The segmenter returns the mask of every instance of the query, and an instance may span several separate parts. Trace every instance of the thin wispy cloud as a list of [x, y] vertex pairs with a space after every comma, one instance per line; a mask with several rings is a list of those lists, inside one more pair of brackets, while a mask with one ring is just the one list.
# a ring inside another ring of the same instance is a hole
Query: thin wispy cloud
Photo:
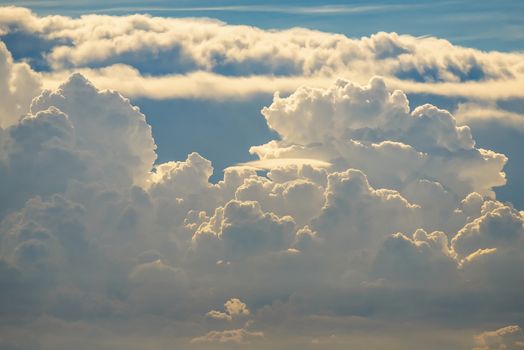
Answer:
[[340, 14], [365, 13], [389, 11], [399, 11], [409, 6], [405, 5], [389, 5], [367, 6], [337, 5], [307, 6], [293, 6], [285, 5], [281, 6], [267, 5], [239, 5], [235, 6], [213, 6], [189, 7], [143, 6], [107, 7], [91, 9], [91, 12], [101, 12], [105, 13], [118, 12], [124, 13], [135, 12], [146, 12], [150, 11], [157, 12], [193, 12], [197, 13], [202, 12], [234, 12], [257, 13], [271, 13], [294, 14], [312, 15], [321, 14]]

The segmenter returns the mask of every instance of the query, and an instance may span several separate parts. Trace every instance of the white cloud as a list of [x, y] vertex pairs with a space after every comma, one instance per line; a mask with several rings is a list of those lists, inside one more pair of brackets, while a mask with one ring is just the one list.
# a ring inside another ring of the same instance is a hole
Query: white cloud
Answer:
[[[34, 99], [31, 105], [31, 112], [36, 113], [51, 107], [55, 107], [67, 114], [75, 129], [75, 142], [80, 152], [85, 152], [87, 157], [91, 154], [89, 161], [99, 165], [90, 167], [89, 171], [95, 172], [95, 176], [103, 178], [112, 185], [135, 183], [140, 184], [144, 183], [156, 157], [155, 151], [156, 147], [152, 138], [150, 126], [146, 123], [144, 115], [126, 99], [116, 92], [105, 90], [101, 91], [96, 88], [81, 75], [74, 74], [56, 90], [52, 91], [46, 90], [40, 95]], [[91, 141], [96, 138], [96, 142]]]
[[[14, 7], [3, 7], [0, 28], [3, 33], [24, 32], [38, 40], [52, 42], [50, 50], [44, 58], [52, 70], [45, 78], [46, 87], [53, 88], [74, 70], [79, 70], [100, 87], [116, 89], [129, 96], [147, 96], [155, 98], [181, 97], [236, 98], [261, 92], [271, 93], [277, 90], [289, 92], [313, 80], [317, 86], [328, 87], [330, 81], [339, 75], [363, 83], [373, 75], [386, 76], [390, 85], [408, 92], [420, 92], [483, 97], [491, 100], [496, 96], [523, 96], [519, 88], [523, 78], [522, 53], [487, 52], [456, 46], [445, 40], [431, 37], [416, 37], [382, 32], [358, 39], [349, 38], [343, 35], [296, 28], [285, 30], [263, 30], [255, 27], [229, 25], [216, 20], [155, 17], [144, 15], [117, 16], [89, 15], [78, 18], [59, 16], [38, 16], [25, 9]], [[125, 72], [126, 81], [118, 78]]]
[[2, 77], [0, 84], [0, 128], [5, 128], [16, 123], [29, 111], [29, 106], [32, 99], [40, 92], [41, 84], [41, 79], [39, 75], [32, 70], [28, 64], [24, 63], [15, 63], [10, 52], [9, 52], [4, 43], [0, 41], [0, 74]]
[[280, 98], [277, 94], [271, 106], [264, 108], [262, 112], [270, 127], [281, 136], [281, 140], [251, 148], [251, 152], [256, 154], [262, 159], [297, 158], [312, 158], [330, 162], [340, 169], [351, 167], [362, 169], [374, 185], [397, 189], [401, 189], [410, 182], [422, 179], [436, 180], [460, 197], [474, 191], [492, 196], [492, 187], [506, 183], [502, 169], [507, 159], [504, 155], [476, 148], [469, 127], [458, 126], [453, 116], [448, 112], [427, 104], [416, 108], [411, 111], [405, 94], [398, 90], [389, 93], [383, 80], [374, 77], [367, 86], [363, 86], [340, 79], [328, 89], [302, 87], [287, 98]]
[[0, 131], [0, 146], [1, 150], [0, 173], [3, 179], [0, 188], [2, 195], [11, 200], [2, 204], [2, 211], [21, 204], [33, 195], [47, 195], [63, 192], [72, 181], [94, 182], [115, 188], [127, 187], [133, 184], [144, 184], [149, 177], [149, 172], [156, 157], [155, 146], [151, 133], [150, 126], [146, 124], [144, 116], [124, 98], [116, 92], [98, 90], [80, 75], [73, 75], [55, 91], [46, 90], [33, 100], [29, 113], [20, 122]]

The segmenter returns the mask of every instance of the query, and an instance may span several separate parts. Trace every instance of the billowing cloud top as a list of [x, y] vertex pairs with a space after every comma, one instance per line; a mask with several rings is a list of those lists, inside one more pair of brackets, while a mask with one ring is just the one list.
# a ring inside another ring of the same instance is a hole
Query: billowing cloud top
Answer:
[[391, 188], [399, 189], [414, 181], [429, 179], [436, 180], [454, 193], [464, 196], [473, 191], [489, 195], [493, 186], [499, 186], [505, 183], [504, 175], [501, 171], [506, 161], [504, 155], [481, 149], [476, 149], [469, 126], [458, 126], [450, 113], [428, 104], [418, 107], [411, 111], [405, 94], [398, 90], [389, 93], [382, 78], [373, 78], [366, 87], [340, 79], [328, 89], [300, 88], [290, 96], [283, 99], [276, 95], [272, 104], [261, 111], [270, 126], [281, 136], [281, 141], [274, 141], [262, 146], [252, 147], [250, 151], [265, 159], [286, 157], [297, 158], [313, 156], [335, 164], [335, 168], [354, 167], [366, 171], [374, 183]]
[[[0, 13], [0, 28], [5, 38], [18, 32], [51, 45], [42, 57], [50, 71], [37, 73], [26, 63], [16, 61], [4, 45], [0, 46], [1, 71], [9, 78], [1, 81], [0, 128], [0, 349], [71, 349], [215, 348], [344, 349], [351, 347], [375, 349], [516, 349], [523, 346], [521, 333], [524, 253], [524, 213], [497, 198], [493, 189], [506, 183], [503, 167], [509, 160], [504, 154], [478, 146], [471, 128], [458, 121], [452, 113], [429, 104], [411, 107], [405, 92], [395, 88], [402, 79], [422, 82], [513, 81], [522, 76], [522, 54], [486, 53], [454, 46], [443, 40], [382, 33], [356, 40], [342, 36], [299, 29], [272, 31], [227, 25], [213, 20], [155, 18], [148, 16], [39, 17], [22, 8], [5, 8]], [[233, 80], [256, 74], [273, 77], [301, 76], [312, 80], [283, 98], [279, 93], [261, 112], [276, 139], [249, 149], [259, 160], [226, 168], [221, 179], [212, 183], [213, 163], [194, 151], [185, 160], [155, 163], [157, 156], [152, 131], [139, 109], [116, 91], [102, 89], [80, 73], [70, 75], [54, 88], [41, 90], [46, 81], [66, 75], [69, 68], [108, 78], [105, 82], [113, 85], [116, 72], [136, 72], [118, 79], [142, 77], [153, 83], [162, 74], [191, 76], [196, 71]], [[370, 77], [366, 83], [331, 77], [352, 69]], [[318, 76], [331, 82], [317, 87]]]

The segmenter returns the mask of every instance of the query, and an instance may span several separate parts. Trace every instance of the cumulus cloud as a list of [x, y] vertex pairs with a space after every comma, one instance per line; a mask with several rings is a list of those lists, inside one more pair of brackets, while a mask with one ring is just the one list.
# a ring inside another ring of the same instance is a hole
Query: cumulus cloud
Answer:
[[34, 195], [48, 195], [65, 190], [73, 180], [92, 182], [112, 187], [127, 186], [134, 184], [144, 184], [149, 177], [148, 173], [156, 157], [154, 142], [144, 116], [124, 98], [116, 92], [98, 90], [80, 75], [73, 75], [55, 91], [46, 90], [33, 100], [29, 113], [20, 122], [0, 131], [0, 145], [2, 152], [0, 169], [3, 179], [0, 190], [11, 201], [2, 203], [2, 210], [6, 210], [13, 205], [19, 205]]
[[263, 159], [294, 158], [306, 157], [327, 161], [342, 169], [349, 166], [364, 170], [374, 185], [400, 189], [413, 180], [426, 179], [435, 180], [461, 197], [474, 191], [484, 194], [492, 194], [492, 187], [505, 184], [505, 178], [502, 169], [507, 160], [505, 156], [488, 150], [476, 149], [469, 127], [457, 125], [456, 121], [450, 113], [427, 104], [411, 110], [406, 95], [398, 90], [389, 93], [383, 79], [373, 78], [368, 85], [363, 86], [340, 79], [328, 89], [302, 87], [288, 97], [282, 98], [276, 95], [271, 106], [264, 108], [262, 112], [270, 127], [281, 136], [281, 140], [251, 148], [251, 152]]
[[500, 247], [514, 247], [521, 237], [524, 229], [522, 215], [514, 209], [497, 202], [487, 202], [483, 204], [481, 212], [482, 215], [469, 223], [457, 233], [452, 242], [454, 250], [459, 256], [466, 257], [479, 250]]
[[[492, 189], [505, 184], [506, 155], [478, 147], [470, 128], [458, 122], [450, 112], [431, 105], [410, 106], [406, 93], [391, 89], [387, 79], [373, 78], [365, 85], [340, 79], [325, 87], [302, 86], [286, 98], [277, 94], [261, 114], [278, 137], [267, 144], [250, 148], [259, 160], [225, 169], [222, 180], [211, 182], [213, 163], [194, 151], [186, 159], [155, 164], [157, 148], [144, 115], [117, 91], [99, 89], [80, 74], [73, 74], [57, 87], [40, 93], [30, 102], [34, 90], [25, 88], [17, 69], [38, 80], [26, 65], [14, 62], [2, 45], [10, 84], [9, 105], [20, 91], [29, 94], [19, 100], [25, 106], [7, 109], [0, 132], [0, 197], [9, 199], [0, 204], [0, 307], [3, 313], [0, 332], [19, 342], [26, 337], [22, 329], [34, 330], [35, 344], [50, 332], [40, 325], [45, 320], [63, 332], [65, 320], [78, 327], [73, 334], [92, 331], [95, 324], [104, 329], [100, 347], [119, 348], [120, 333], [137, 330], [190, 347], [238, 344], [265, 347], [280, 344], [315, 346], [310, 339], [330, 339], [331, 346], [345, 348], [353, 336], [373, 335], [372, 329], [386, 329], [398, 340], [400, 332], [391, 325], [397, 321], [426, 330], [439, 327], [454, 334], [447, 347], [465, 347], [464, 329], [487, 329], [486, 321], [516, 324], [521, 314], [524, 214], [510, 204], [498, 201]], [[454, 46], [442, 40], [381, 33], [359, 40], [301, 29], [271, 31], [227, 25], [218, 21], [134, 16], [39, 17], [19, 8], [9, 8], [0, 15], [1, 32], [20, 30], [50, 39], [64, 40], [45, 56], [52, 69], [95, 69], [122, 62], [141, 74], [210, 74], [235, 79], [251, 74], [283, 76], [296, 75], [329, 79], [341, 70], [361, 68], [363, 72], [422, 82], [499, 81], [518, 77], [521, 54], [482, 53]], [[520, 329], [514, 325], [475, 337], [476, 350], [520, 346], [518, 341], [506, 341]], [[330, 336], [334, 329], [349, 335], [347, 343]], [[62, 347], [78, 344], [80, 338], [62, 338]], [[389, 344], [387, 337], [377, 340], [376, 349]], [[238, 40], [229, 39], [241, 30]]]
[[236, 318], [245, 316], [250, 315], [250, 311], [247, 307], [246, 304], [237, 298], [232, 298], [227, 301], [224, 305], [225, 312], [214, 310], [211, 311], [206, 314], [208, 317], [219, 320], [223, 320], [230, 321]]
[[[490, 179], [501, 175], [470, 170], [467, 177], [463, 171], [473, 163], [491, 162], [489, 155], [503, 164], [506, 157], [476, 147], [468, 127], [457, 125], [452, 114], [428, 105], [410, 111], [406, 96], [400, 91], [389, 92], [381, 79], [374, 79], [367, 87], [340, 80], [330, 90], [303, 88], [288, 99], [277, 98], [263, 113], [282, 139], [254, 149], [262, 160], [276, 160], [265, 174], [257, 174], [256, 168], [245, 165], [227, 169], [222, 180], [211, 184], [212, 162], [193, 152], [185, 160], [155, 164], [155, 144], [143, 115], [117, 92], [99, 90], [80, 75], [73, 75], [56, 90], [43, 92], [31, 103], [30, 114], [1, 132], [4, 150], [2, 189], [12, 199], [4, 205], [0, 226], [3, 296], [14, 298], [15, 306], [5, 307], [7, 313], [75, 319], [145, 316], [177, 321], [185, 327], [198, 324], [189, 334], [191, 344], [264, 342], [270, 334], [276, 334], [270, 310], [282, 299], [280, 323], [286, 330], [291, 325], [285, 320], [342, 312], [342, 317], [429, 317], [439, 297], [457, 298], [472, 285], [482, 290], [492, 283], [520, 291], [522, 284], [517, 267], [522, 265], [522, 213], [492, 197]], [[411, 290], [425, 290], [427, 297], [415, 302], [418, 312], [399, 311], [408, 301]], [[503, 318], [514, 296], [505, 303], [495, 302]], [[227, 321], [219, 329], [210, 327], [212, 321]], [[224, 311], [210, 307], [225, 299]], [[394, 297], [398, 307], [383, 304]], [[453, 315], [452, 304], [441, 307]], [[301, 125], [300, 134], [290, 131]], [[259, 330], [249, 328], [254, 320]], [[489, 309], [478, 307], [481, 314]]]
[[270, 212], [266, 213], [262, 211], [259, 203], [254, 201], [242, 201], [232, 200], [223, 207], [217, 208], [213, 216], [199, 227], [192, 239], [198, 246], [212, 244], [213, 249], [223, 250], [223, 259], [228, 260], [259, 253], [259, 252], [284, 250], [288, 248], [291, 242], [295, 226], [294, 219], [288, 216], [280, 217]]
[[[112, 91], [101, 91], [97, 89], [81, 75], [75, 74], [57, 89], [53, 91], [46, 90], [31, 103], [31, 112], [35, 113], [53, 106], [57, 108], [68, 115], [75, 128], [76, 143], [88, 153], [97, 154], [92, 160], [101, 164], [96, 168], [91, 170], [100, 172], [98, 176], [110, 177], [111, 184], [124, 183], [140, 183], [144, 181], [147, 174], [156, 158], [154, 142], [151, 135], [151, 128], [145, 121], [145, 116], [126, 99], [116, 92]], [[97, 143], [89, 142], [93, 137], [92, 132], [96, 132]]]
[[407, 285], [415, 285], [425, 288], [440, 288], [441, 283], [455, 283], [457, 278], [457, 267], [449, 248], [448, 239], [445, 233], [437, 231], [429, 234], [420, 228], [413, 235], [413, 237], [408, 237], [401, 233], [394, 234], [384, 241], [383, 246], [377, 255], [373, 268], [375, 274], [381, 278], [387, 279], [389, 283], [393, 284], [399, 287], [404, 287]]
[[336, 248], [341, 248], [348, 251], [354, 249], [372, 249], [388, 235], [397, 231], [403, 231], [417, 225], [416, 211], [419, 207], [411, 204], [396, 191], [383, 189], [376, 190], [370, 186], [365, 175], [359, 170], [350, 169], [344, 172], [336, 172], [329, 175], [325, 194], [326, 201], [319, 216], [315, 219], [313, 226], [317, 232]]

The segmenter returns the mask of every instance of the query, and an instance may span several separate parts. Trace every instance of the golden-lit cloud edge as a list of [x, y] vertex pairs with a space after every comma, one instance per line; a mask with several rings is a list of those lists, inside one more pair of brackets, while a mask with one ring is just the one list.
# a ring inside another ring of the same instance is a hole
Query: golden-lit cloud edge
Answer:
[[233, 166], [226, 168], [225, 170], [239, 169], [242, 168], [256, 170], [258, 171], [263, 170], [270, 170], [279, 168], [283, 168], [291, 166], [302, 166], [307, 165], [319, 169], [328, 168], [332, 166], [332, 164], [328, 162], [316, 159], [300, 158], [280, 158], [276, 159], [266, 159], [258, 160], [247, 162], [239, 163]]
[[[341, 71], [329, 76], [275, 76], [269, 75], [233, 76], [227, 76], [205, 71], [198, 71], [185, 74], [172, 74], [160, 76], [152, 76], [144, 75], [130, 66], [118, 64], [98, 69], [83, 68], [45, 73], [41, 73], [43, 86], [48, 89], [55, 89], [70, 75], [74, 72], [79, 72], [102, 89], [116, 90], [131, 98], [169, 99], [184, 98], [198, 98], [214, 100], [227, 99], [244, 99], [260, 94], [272, 94], [276, 91], [286, 94], [293, 92], [300, 86], [311, 85], [323, 88], [329, 87], [336, 78], [342, 78], [364, 84], [368, 81], [369, 76], [355, 72]], [[407, 93], [430, 94], [451, 97], [462, 97], [494, 101], [498, 99], [524, 98], [524, 75], [519, 75], [514, 78], [502, 80], [474, 81], [466, 82], [419, 82], [403, 80], [393, 77], [383, 76], [384, 79], [391, 88], [402, 90]]]

